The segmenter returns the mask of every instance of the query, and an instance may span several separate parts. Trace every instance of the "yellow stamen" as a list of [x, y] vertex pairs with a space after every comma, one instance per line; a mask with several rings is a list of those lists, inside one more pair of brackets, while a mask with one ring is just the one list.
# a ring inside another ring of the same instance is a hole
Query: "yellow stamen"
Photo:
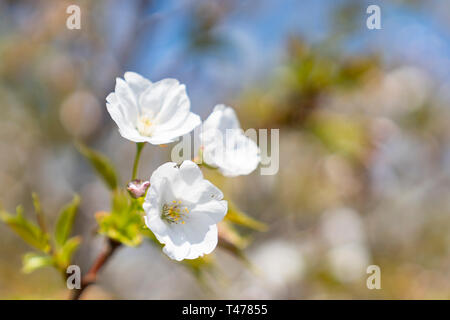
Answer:
[[185, 205], [183, 208], [182, 203], [180, 200], [176, 201], [177, 200], [173, 200], [171, 205], [165, 204], [162, 209], [162, 213], [161, 217], [170, 223], [176, 223], [176, 224], [180, 222], [185, 225], [185, 217], [186, 219], [188, 212], [189, 214], [189, 210]]
[[153, 133], [154, 127], [154, 123], [153, 116], [150, 114], [144, 114], [140, 116], [139, 115], [137, 122], [137, 129], [140, 134], [144, 136], [151, 136]]

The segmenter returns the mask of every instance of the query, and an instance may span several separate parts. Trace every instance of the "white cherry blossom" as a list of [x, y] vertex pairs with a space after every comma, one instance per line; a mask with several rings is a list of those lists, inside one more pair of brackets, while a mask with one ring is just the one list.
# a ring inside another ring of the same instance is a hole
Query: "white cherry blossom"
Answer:
[[143, 207], [146, 213], [145, 222], [147, 226], [164, 246], [163, 251], [172, 259], [179, 261], [186, 259], [194, 259], [211, 252], [215, 249], [218, 239], [217, 223], [221, 221], [227, 212], [227, 201], [223, 200], [223, 193], [210, 182], [204, 179], [200, 169], [193, 161], [184, 161], [181, 165], [171, 162], [165, 163], [154, 171], [150, 179], [150, 187], [147, 193]]
[[260, 151], [255, 142], [246, 136], [240, 126], [239, 121], [235, 112], [232, 108], [224, 105], [217, 105], [209, 116], [203, 123], [201, 132], [199, 136], [203, 161], [208, 165], [217, 168], [225, 176], [230, 177], [249, 174], [256, 169], [260, 161]]
[[185, 86], [181, 84], [175, 79], [164, 79], [154, 83], [134, 72], [125, 72], [124, 79], [118, 78], [116, 80], [115, 92], [111, 93], [107, 96], [107, 109], [110, 115], [117, 125], [120, 133], [124, 138], [136, 142], [146, 142], [157, 145], [174, 142], [181, 136], [188, 133], [201, 123], [200, 117], [190, 111], [190, 101], [187, 95]]

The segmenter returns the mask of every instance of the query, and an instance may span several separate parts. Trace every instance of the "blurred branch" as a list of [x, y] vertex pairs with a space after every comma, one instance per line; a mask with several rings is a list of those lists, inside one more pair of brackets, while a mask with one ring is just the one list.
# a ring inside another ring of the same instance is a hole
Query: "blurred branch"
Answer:
[[111, 239], [108, 239], [107, 245], [103, 252], [101, 252], [88, 272], [83, 278], [81, 282], [81, 288], [73, 291], [72, 293], [71, 300], [78, 300], [86, 288], [95, 283], [97, 279], [97, 275], [100, 270], [112, 256], [116, 250], [120, 247], [121, 243]]

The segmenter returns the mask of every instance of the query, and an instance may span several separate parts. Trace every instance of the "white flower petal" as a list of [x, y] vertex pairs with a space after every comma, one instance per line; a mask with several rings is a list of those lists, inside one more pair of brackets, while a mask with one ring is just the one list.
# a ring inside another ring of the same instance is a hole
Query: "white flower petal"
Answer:
[[255, 142], [243, 134], [238, 133], [233, 137], [229, 139], [221, 157], [217, 157], [216, 162], [221, 173], [226, 176], [232, 176], [245, 175], [249, 174], [256, 169], [260, 161], [260, 152]]
[[215, 223], [221, 222], [227, 213], [228, 209], [228, 204], [226, 200], [222, 200], [220, 201], [211, 201], [199, 204], [196, 204], [194, 208], [192, 208], [190, 213], [194, 215], [206, 215], [210, 217], [213, 221]]
[[[167, 242], [163, 248], [163, 252], [167, 255], [172, 259], [179, 261], [185, 260], [190, 250], [190, 246], [189, 242], [185, 241], [177, 242], [176, 243], [169, 241], [171, 242]], [[173, 237], [169, 239], [173, 240], [175, 238]]]
[[[153, 214], [152, 218], [147, 217], [149, 216], [144, 217], [145, 223], [148, 228], [152, 230], [152, 231], [158, 239], [164, 239], [170, 232], [167, 225], [164, 222], [160, 217]], [[155, 213], [159, 213], [156, 211], [155, 209]]]
[[186, 183], [190, 185], [196, 182], [201, 179], [203, 179], [203, 174], [200, 168], [194, 162], [187, 160], [188, 161], [183, 161], [183, 162], [180, 166], [180, 174], [182, 178]]
[[178, 87], [179, 83], [176, 79], [164, 79], [157, 82], [153, 83], [144, 91], [140, 97], [139, 104], [143, 110], [152, 112], [156, 116], [160, 112], [164, 105], [166, 98], [167, 94]]
[[186, 119], [189, 114], [190, 105], [190, 101], [187, 96], [186, 89], [184, 85], [173, 85], [167, 93], [166, 92], [164, 103], [157, 117], [157, 120], [160, 124], [163, 130], [176, 128], [178, 126]]
[[190, 112], [190, 102], [186, 92], [185, 86], [181, 84], [175, 79], [164, 79], [154, 83], [134, 72], [126, 72], [124, 76], [125, 80], [118, 78], [116, 82], [115, 91], [107, 96], [107, 108], [111, 116], [118, 126], [120, 134], [125, 138], [135, 142], [147, 142], [153, 144], [165, 144], [173, 142], [191, 131], [201, 123], [199, 116]]
[[218, 230], [216, 224], [211, 224], [213, 225], [208, 225], [208, 229], [199, 242], [193, 242], [192, 241], [188, 255], [184, 258], [189, 259], [195, 259], [204, 255], [205, 254], [209, 254], [216, 248], [218, 241]]
[[130, 124], [126, 122], [126, 120], [123, 115], [118, 104], [116, 103], [107, 103], [106, 106], [107, 106], [107, 110], [111, 117], [117, 125], [119, 129], [125, 132], [126, 131], [130, 128]]
[[127, 72], [124, 74], [124, 78], [127, 83], [134, 94], [137, 103], [138, 101], [139, 103], [139, 98], [142, 93], [147, 89], [150, 87], [151, 83], [149, 80], [134, 72]]
[[118, 103], [118, 102], [117, 98], [114, 92], [111, 93], [107, 95], [109, 96], [106, 97], [106, 101], [109, 103], [114, 104]]
[[155, 170], [150, 179], [150, 187], [147, 193], [143, 207], [146, 214], [145, 223], [152, 231], [160, 242], [165, 245], [163, 250], [170, 258], [180, 261], [184, 259], [193, 259], [213, 251], [217, 244], [217, 228], [216, 224], [222, 220], [227, 211], [227, 202], [222, 199], [223, 193], [204, 178], [201, 171], [196, 164], [191, 161], [185, 161], [179, 166], [172, 162], [166, 163]]
[[138, 107], [133, 93], [128, 85], [124, 80], [118, 78], [116, 79], [115, 94], [117, 100], [121, 107], [121, 109], [124, 114], [124, 116], [129, 123], [135, 124], [137, 120], [138, 114]]
[[149, 137], [143, 137], [144, 140], [142, 141], [147, 142], [151, 144], [156, 145], [168, 144], [176, 141], [178, 137], [177, 138], [173, 138], [173, 135], [165, 134], [160, 134], [155, 136]]
[[220, 130], [224, 135], [226, 130], [227, 129], [239, 129], [240, 127], [239, 121], [235, 112], [232, 108], [222, 104], [220, 105], [216, 105], [213, 111], [210, 115], [205, 121], [203, 125], [205, 131], [212, 129], [216, 129]]
[[233, 109], [222, 105], [218, 105], [204, 123], [200, 136], [201, 144], [203, 148], [203, 159], [208, 165], [219, 168], [219, 171], [226, 176], [230, 176], [247, 175], [256, 169], [260, 161], [260, 151], [255, 142], [246, 136], [240, 128], [238, 119]]
[[[182, 196], [183, 200], [196, 204], [208, 202], [212, 200], [219, 201], [223, 199], [223, 193], [215, 186], [209, 181], [204, 179], [194, 184], [184, 184], [181, 191]], [[195, 184], [195, 188], [191, 187]]]
[[[153, 173], [150, 179], [150, 181], [151, 187], [159, 182], [160, 183], [166, 179], [170, 183], [177, 183], [180, 179], [178, 164], [174, 162], [167, 162], [156, 169]], [[162, 189], [166, 187], [167, 186], [165, 186], [158, 187]]]
[[184, 120], [177, 128], [173, 129], [166, 129], [162, 130], [158, 128], [152, 138], [158, 141], [167, 141], [163, 143], [170, 143], [176, 141], [180, 137], [190, 132], [194, 129], [201, 124], [201, 120], [199, 116], [193, 113], [189, 113], [187, 117]]
[[123, 137], [132, 141], [138, 142], [142, 142], [142, 140], [136, 129], [130, 124], [124, 116], [121, 110], [120, 104], [118, 104], [116, 99], [113, 93], [108, 96], [107, 100], [111, 101], [106, 104], [107, 110], [111, 117], [119, 128], [119, 132]]

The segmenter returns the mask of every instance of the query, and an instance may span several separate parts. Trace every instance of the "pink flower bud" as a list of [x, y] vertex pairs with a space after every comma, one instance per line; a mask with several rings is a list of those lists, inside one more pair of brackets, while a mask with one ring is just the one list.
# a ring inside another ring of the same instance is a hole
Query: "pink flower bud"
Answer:
[[127, 189], [130, 195], [134, 198], [139, 198], [145, 196], [146, 192], [150, 185], [150, 181], [143, 181], [139, 179], [135, 179], [135, 180], [130, 181], [127, 186]]

